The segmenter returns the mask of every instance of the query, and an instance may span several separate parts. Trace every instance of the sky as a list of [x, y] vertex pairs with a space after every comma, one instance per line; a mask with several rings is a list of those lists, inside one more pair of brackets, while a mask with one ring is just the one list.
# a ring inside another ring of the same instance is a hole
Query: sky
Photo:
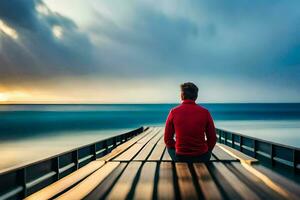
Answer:
[[200, 1], [188, 0], [162, 0], [158, 2], [153, 0], [134, 0], [128, 1], [109, 0], [0, 0], [0, 102], [5, 103], [139, 103], [162, 103], [179, 102], [179, 85], [183, 82], [191, 81], [199, 86], [199, 102], [219, 103], [228, 102], [300, 102], [300, 2], [296, 0], [287, 1], [283, 0], [234, 0], [230, 1], [220, 0]]

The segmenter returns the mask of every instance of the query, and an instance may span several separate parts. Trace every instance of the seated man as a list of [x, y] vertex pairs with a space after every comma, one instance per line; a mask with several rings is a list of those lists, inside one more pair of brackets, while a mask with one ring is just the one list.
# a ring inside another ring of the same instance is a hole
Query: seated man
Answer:
[[[171, 110], [167, 119], [165, 129], [164, 140], [169, 152], [170, 156], [177, 161], [182, 162], [208, 162], [210, 159], [212, 150], [216, 143], [216, 135], [214, 123], [212, 118], [208, 110], [196, 104], [195, 101], [198, 96], [198, 89], [196, 85], [192, 83], [188, 82], [181, 85], [181, 94], [182, 104], [172, 109]], [[175, 141], [174, 138], [174, 133], [175, 135]]]

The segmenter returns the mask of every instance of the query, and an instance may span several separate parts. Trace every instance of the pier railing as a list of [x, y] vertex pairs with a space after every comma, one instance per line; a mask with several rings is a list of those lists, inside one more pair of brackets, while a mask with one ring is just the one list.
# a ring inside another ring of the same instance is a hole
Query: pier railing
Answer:
[[0, 199], [21, 199], [62, 178], [94, 160], [107, 154], [117, 146], [144, 131], [145, 127], [141, 127], [132, 131], [105, 139], [91, 144], [85, 145], [80, 147], [39, 161], [5, 171], [0, 171]]
[[[0, 199], [21, 199], [35, 192], [60, 179], [73, 172], [92, 161], [109, 153], [112, 149], [144, 131], [146, 128], [142, 127], [132, 131], [80, 147], [36, 162], [21, 166], [5, 171], [0, 171]], [[279, 144], [256, 138], [220, 129], [216, 129], [218, 138], [218, 142], [222, 143], [240, 151], [261, 161], [265, 160], [274, 166], [278, 165], [288, 167], [299, 172], [300, 166], [300, 149], [295, 147]]]
[[288, 167], [292, 168], [299, 173], [300, 165], [300, 148], [280, 144], [248, 136], [238, 133], [236, 133], [220, 129], [216, 129], [217, 132], [218, 142], [229, 146], [257, 159], [261, 161], [265, 161], [269, 162], [272, 166], [276, 166], [276, 165]]

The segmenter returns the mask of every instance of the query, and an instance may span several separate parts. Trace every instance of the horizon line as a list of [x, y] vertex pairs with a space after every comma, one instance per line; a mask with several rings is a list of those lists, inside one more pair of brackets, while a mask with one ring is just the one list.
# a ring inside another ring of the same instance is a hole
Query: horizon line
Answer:
[[[182, 102], [110, 102], [84, 102], [20, 102], [4, 103], [0, 102], [0, 106], [7, 105], [106, 105], [115, 105], [122, 104], [126, 105], [143, 104], [154, 104], [152, 105], [159, 104], [179, 104]], [[300, 102], [200, 102], [202, 101], [198, 102], [196, 100], [196, 103], [201, 104], [300, 104]]]

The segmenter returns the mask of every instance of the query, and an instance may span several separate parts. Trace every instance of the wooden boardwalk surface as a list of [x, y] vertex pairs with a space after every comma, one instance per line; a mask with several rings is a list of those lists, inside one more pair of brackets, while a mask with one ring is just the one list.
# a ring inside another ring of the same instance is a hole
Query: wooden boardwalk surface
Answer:
[[95, 161], [93, 161], [71, 174], [33, 194], [26, 198], [39, 200], [46, 199], [57, 199], [61, 200], [68, 199], [300, 199], [300, 188], [298, 184], [260, 165], [257, 160], [221, 144], [217, 144], [213, 151], [213, 155], [209, 164], [197, 163], [191, 164], [185, 163], [173, 162], [171, 158], [166, 150], [163, 139], [163, 129], [160, 127], [151, 127], [144, 132], [116, 148], [109, 154]]

